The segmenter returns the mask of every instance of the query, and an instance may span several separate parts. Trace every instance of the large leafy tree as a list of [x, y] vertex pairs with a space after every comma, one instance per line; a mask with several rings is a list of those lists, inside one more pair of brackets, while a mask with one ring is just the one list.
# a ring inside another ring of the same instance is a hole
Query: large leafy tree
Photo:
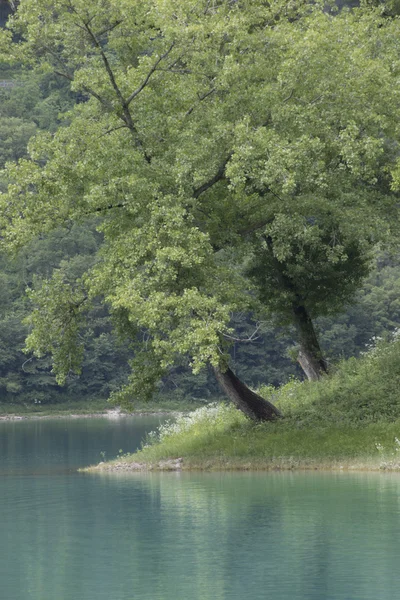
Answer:
[[116, 325], [136, 346], [128, 395], [151, 393], [155, 381], [183, 355], [188, 355], [194, 372], [211, 363], [222, 386], [241, 409], [254, 418], [271, 419], [280, 413], [251, 391], [229, 370], [228, 351], [232, 336], [232, 313], [251, 310], [258, 315], [278, 311], [297, 326], [302, 367], [313, 378], [326, 368], [311, 319], [334, 310], [350, 297], [367, 271], [370, 247], [386, 229], [379, 216], [394, 205], [389, 172], [398, 152], [396, 119], [400, 101], [392, 83], [398, 75], [397, 21], [382, 16], [382, 10], [367, 6], [338, 14], [326, 10], [326, 3], [249, 0], [22, 0], [11, 24], [21, 40], [13, 44], [11, 32], [4, 32], [0, 42], [7, 59], [50, 70], [67, 80], [82, 99], [55, 134], [39, 134], [29, 146], [30, 158], [8, 168], [9, 188], [1, 197], [5, 244], [10, 248], [60, 225], [98, 215], [105, 241], [95, 263], [75, 282], [66, 281], [60, 271], [35, 295], [38, 304], [27, 346], [40, 354], [51, 351], [61, 382], [70, 369], [78, 369], [77, 333], [92, 299], [101, 296], [111, 309]]

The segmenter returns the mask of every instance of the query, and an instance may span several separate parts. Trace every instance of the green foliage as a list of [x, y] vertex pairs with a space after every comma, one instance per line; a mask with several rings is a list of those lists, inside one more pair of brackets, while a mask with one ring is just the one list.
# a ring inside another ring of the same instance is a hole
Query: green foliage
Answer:
[[17, 161], [26, 155], [26, 150], [29, 139], [33, 136], [37, 129], [34, 124], [15, 117], [11, 117], [7, 118], [2, 118], [0, 122], [0, 166], [1, 168], [5, 166], [6, 162], [13, 161]]
[[68, 86], [51, 74], [22, 69], [19, 65], [12, 67], [4, 63], [0, 63], [0, 80], [14, 83], [12, 87], [0, 87], [0, 191], [6, 191], [6, 180], [2, 177], [1, 172], [7, 162], [15, 162], [26, 156], [28, 143], [38, 130], [55, 131], [60, 124], [59, 114], [71, 108], [74, 102], [74, 96], [70, 91]]
[[[83, 344], [76, 343], [81, 323], [79, 316], [86, 307], [86, 297], [83, 289], [72, 286], [64, 281], [64, 274], [61, 270], [57, 270], [49, 283], [45, 282], [39, 290], [32, 293], [31, 297], [38, 306], [29, 317], [28, 324], [34, 326], [34, 331], [27, 337], [26, 346], [27, 351], [35, 349], [36, 354], [39, 358], [50, 351], [53, 357], [55, 373], [59, 372], [56, 366], [67, 365], [68, 371], [79, 372], [83, 357]], [[63, 371], [62, 375], [58, 375], [57, 380], [59, 384], [65, 383], [66, 375]]]
[[349, 358], [353, 356], [357, 356], [366, 349], [372, 338], [385, 337], [400, 325], [399, 305], [398, 300], [400, 291], [399, 286], [399, 272], [398, 257], [389, 258], [382, 254], [377, 257], [375, 267], [357, 294], [353, 303], [346, 307], [346, 311], [335, 317], [321, 318], [317, 320], [321, 342], [328, 360], [333, 364], [341, 358]]
[[61, 78], [42, 70], [33, 71], [18, 64], [13, 66], [7, 64], [11, 57], [5, 57], [5, 62], [0, 64], [0, 78], [15, 83], [12, 87], [0, 88], [0, 113], [3, 119], [19, 119], [27, 125], [31, 124], [42, 130], [55, 131], [62, 122], [59, 117], [74, 106], [76, 97], [70, 90], [69, 85]]
[[[126, 381], [126, 364], [130, 357], [129, 348], [119, 345], [111, 331], [110, 318], [106, 311], [96, 301], [91, 304], [84, 327], [79, 330], [78, 338], [85, 347], [81, 377], [69, 376], [65, 386], [60, 389], [56, 384], [49, 356], [38, 358], [23, 353], [26, 336], [29, 344], [29, 325], [34, 319], [38, 328], [43, 327], [43, 337], [51, 330], [65, 328], [58, 338], [62, 343], [53, 350], [60, 355], [70, 349], [67, 343], [69, 326], [76, 333], [77, 319], [69, 318], [74, 310], [82, 310], [83, 306], [75, 306], [82, 300], [81, 291], [70, 286], [92, 260], [100, 239], [87, 224], [84, 228], [75, 226], [68, 230], [57, 230], [44, 240], [36, 240], [13, 261], [3, 255], [0, 259], [0, 389], [3, 402], [38, 403], [45, 404], [64, 401], [70, 398], [106, 398]], [[52, 301], [52, 286], [59, 285], [63, 290], [65, 312], [58, 310], [59, 304]], [[44, 326], [42, 317], [43, 305], [47, 306], [48, 318]], [[27, 285], [32, 302], [36, 297], [37, 305], [32, 305], [25, 295]], [[76, 356], [69, 356], [72, 362], [76, 360]], [[54, 273], [53, 280], [45, 280]]]
[[369, 422], [384, 421], [392, 421], [400, 418], [400, 404], [398, 393], [400, 378], [400, 345], [396, 331], [394, 340], [390, 342], [380, 341], [359, 359], [351, 358], [340, 363], [332, 375], [324, 377], [318, 382], [303, 382], [293, 380], [280, 388], [275, 389], [271, 387], [261, 388], [261, 393], [268, 399], [272, 399], [288, 420], [298, 427], [306, 427], [328, 423], [362, 425]]
[[[96, 217], [102, 243], [88, 262], [76, 257], [60, 265], [30, 294], [37, 307], [32, 314], [28, 347], [40, 356], [50, 352], [59, 381], [64, 381], [71, 370], [79, 373], [85, 335], [84, 314], [100, 299], [108, 306], [117, 329], [125, 331], [134, 352], [130, 382], [118, 399], [151, 395], [157, 381], [172, 367], [187, 360], [196, 375], [209, 364], [223, 367], [228, 362], [236, 334], [234, 314], [251, 313], [258, 318], [277, 313], [281, 322], [288, 319], [288, 308], [296, 299], [314, 316], [331, 314], [349, 300], [368, 270], [371, 246], [388, 235], [387, 215], [397, 207], [396, 178], [398, 154], [398, 23], [365, 2], [360, 9], [329, 14], [324, 2], [253, 1], [233, 2], [134, 0], [74, 0], [68, 5], [48, 0], [22, 0], [11, 25], [21, 41], [15, 45], [8, 30], [0, 32], [0, 53], [5, 61], [34, 70], [12, 91], [42, 130], [29, 143], [28, 156], [7, 167], [3, 180], [9, 182], [7, 192], [0, 195], [4, 249], [17, 249], [38, 236]], [[85, 100], [64, 115], [62, 125], [56, 113], [68, 109], [71, 97], [53, 73], [71, 83], [71, 90]], [[101, 358], [99, 345], [91, 344], [94, 355]], [[24, 110], [9, 117], [26, 119]]]
[[[74, 283], [93, 262], [93, 257], [101, 241], [101, 235], [95, 232], [92, 222], [79, 227], [68, 223], [66, 227], [53, 232], [45, 238], [33, 239], [14, 260], [2, 256], [0, 260], [0, 391], [3, 402], [20, 402], [18, 411], [26, 407], [43, 407], [52, 402], [60, 402], [72, 398], [106, 398], [126, 380], [125, 364], [130, 356], [128, 349], [118, 345], [111, 331], [109, 315], [97, 302], [92, 303], [86, 326], [80, 329], [72, 312], [79, 309], [73, 305], [82, 300], [82, 285], [80, 294]], [[0, 67], [0, 79], [14, 82], [14, 87], [0, 88], [0, 171], [7, 161], [16, 161], [27, 156], [27, 146], [31, 137], [39, 130], [54, 131], [61, 125], [60, 114], [72, 107], [76, 99], [65, 80], [50, 73], [23, 68], [18, 63], [13, 66], [2, 63]], [[38, 358], [23, 353], [26, 336], [28, 349], [39, 330], [49, 340], [53, 331], [54, 356], [83, 370], [80, 377], [70, 375], [64, 388], [57, 387], [49, 355]], [[63, 298], [65, 315], [54, 299], [56, 289]], [[0, 188], [6, 190], [5, 179], [0, 175]], [[76, 343], [76, 336], [80, 340], [74, 351], [69, 341]], [[43, 321], [43, 310], [47, 311], [48, 321]], [[30, 302], [24, 295], [28, 287]], [[87, 347], [83, 356], [83, 343]], [[37, 327], [33, 331], [33, 322]]]
[[338, 223], [318, 223], [317, 219], [308, 221], [303, 218], [283, 217], [278, 215], [266, 231], [266, 242], [255, 250], [246, 270], [251, 279], [255, 282], [262, 305], [273, 314], [278, 315], [282, 323], [291, 322], [293, 315], [293, 305], [303, 304], [313, 318], [337, 312], [351, 299], [368, 272], [370, 263], [370, 255], [366, 241], [355, 239], [345, 240]]

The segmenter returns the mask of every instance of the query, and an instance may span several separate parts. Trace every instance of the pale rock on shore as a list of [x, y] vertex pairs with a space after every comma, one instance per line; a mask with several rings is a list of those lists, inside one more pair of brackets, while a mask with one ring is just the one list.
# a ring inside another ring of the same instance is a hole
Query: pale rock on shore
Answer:
[[150, 471], [154, 470], [159, 471], [180, 471], [182, 468], [183, 458], [162, 460], [154, 464], [148, 464], [144, 463], [123, 461], [106, 463], [107, 462], [102, 462], [94, 467], [90, 467], [87, 469], [83, 469], [83, 471], [98, 472], [121, 472], [144, 471]]

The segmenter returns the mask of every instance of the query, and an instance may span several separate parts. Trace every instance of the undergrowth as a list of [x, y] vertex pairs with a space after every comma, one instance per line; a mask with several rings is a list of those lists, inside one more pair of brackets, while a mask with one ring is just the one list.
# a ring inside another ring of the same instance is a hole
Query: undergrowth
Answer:
[[398, 330], [396, 330], [391, 341], [380, 340], [361, 357], [340, 362], [331, 374], [316, 382], [294, 380], [279, 388], [264, 386], [258, 391], [262, 396], [278, 406], [287, 421], [290, 421], [298, 427], [333, 423], [337, 424], [360, 425], [382, 421], [392, 421], [400, 417], [400, 342]]
[[186, 464], [206, 468], [250, 465], [250, 468], [264, 468], [268, 464], [298, 464], [307, 459], [332, 464], [359, 459], [371, 460], [376, 465], [397, 465], [400, 431], [400, 343], [396, 334], [391, 342], [381, 342], [360, 358], [341, 362], [333, 373], [317, 382], [302, 382], [294, 380], [279, 388], [264, 387], [260, 391], [266, 398], [278, 406], [284, 415], [284, 419], [271, 423], [253, 423], [231, 405], [213, 404], [195, 411], [172, 422], [162, 425], [158, 431], [148, 436], [141, 451], [131, 456], [131, 460], [153, 463], [163, 459], [183, 457]]

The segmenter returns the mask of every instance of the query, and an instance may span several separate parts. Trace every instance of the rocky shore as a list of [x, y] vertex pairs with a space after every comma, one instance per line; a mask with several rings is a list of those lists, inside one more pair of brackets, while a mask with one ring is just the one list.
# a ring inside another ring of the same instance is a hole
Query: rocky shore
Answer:
[[183, 458], [173, 459], [161, 460], [156, 463], [145, 463], [130, 461], [122, 461], [100, 462], [98, 465], [81, 469], [82, 472], [124, 472], [147, 471], [178, 471], [182, 470], [183, 464]]

